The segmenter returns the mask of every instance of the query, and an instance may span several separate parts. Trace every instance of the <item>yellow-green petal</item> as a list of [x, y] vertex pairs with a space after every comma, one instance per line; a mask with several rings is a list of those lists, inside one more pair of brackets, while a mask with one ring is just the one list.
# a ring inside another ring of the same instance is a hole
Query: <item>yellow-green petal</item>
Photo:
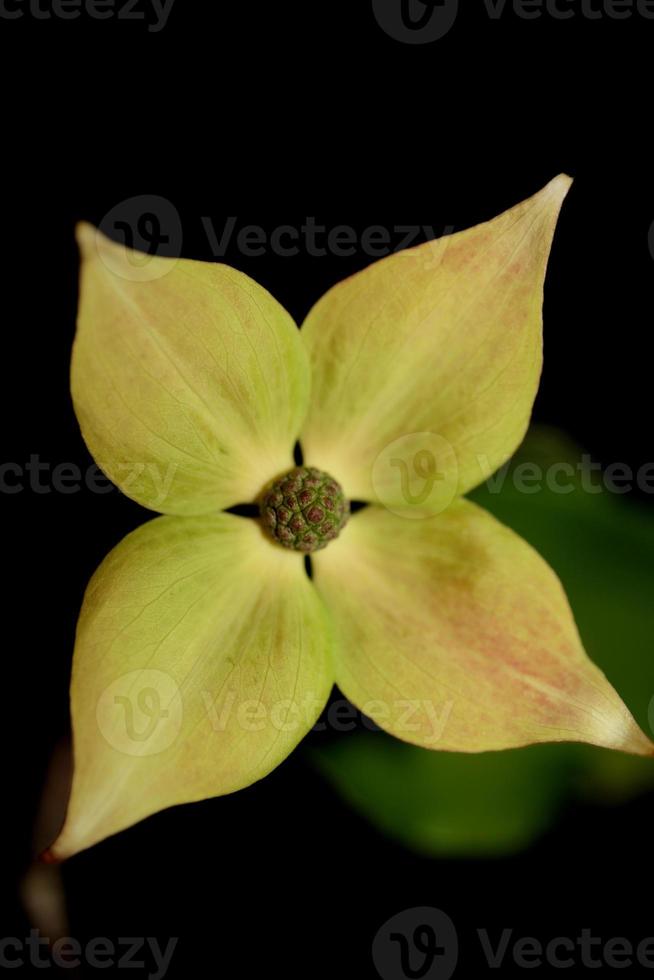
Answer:
[[74, 404], [86, 444], [102, 469], [129, 496], [145, 506], [164, 513], [199, 514], [253, 500], [268, 480], [293, 466], [292, 449], [308, 406], [309, 362], [291, 318], [267, 291], [243, 274], [225, 265], [153, 256], [147, 257], [113, 242], [87, 224], [77, 229], [82, 258], [78, 328], [73, 352], [71, 381]]
[[561, 585], [552, 570], [526, 542], [470, 501], [458, 500], [443, 514], [421, 521], [404, 519], [374, 506], [355, 514], [340, 538], [314, 557], [315, 582], [330, 611], [335, 625], [335, 666], [337, 683], [346, 696], [384, 729], [402, 739], [428, 748], [471, 752], [507, 748], [545, 741], [582, 741], [643, 755], [654, 754], [654, 749], [603, 674], [586, 656]]
[[561, 174], [537, 194], [486, 224], [386, 257], [334, 287], [311, 310], [301, 330], [312, 362], [312, 403], [301, 437], [307, 461], [334, 474], [351, 498], [383, 502], [387, 507], [438, 513], [455, 497], [480, 483], [512, 454], [526, 431], [541, 372], [543, 280], [556, 220], [571, 179]]
[[266, 541], [257, 522], [226, 514], [209, 517], [160, 517], [131, 533], [109, 555], [89, 583], [78, 625], [71, 690], [75, 771], [66, 823], [50, 854], [63, 859], [165, 807], [236, 791], [263, 777], [280, 763], [314, 724], [329, 695], [333, 680], [329, 622], [321, 601], [305, 573], [302, 557]]

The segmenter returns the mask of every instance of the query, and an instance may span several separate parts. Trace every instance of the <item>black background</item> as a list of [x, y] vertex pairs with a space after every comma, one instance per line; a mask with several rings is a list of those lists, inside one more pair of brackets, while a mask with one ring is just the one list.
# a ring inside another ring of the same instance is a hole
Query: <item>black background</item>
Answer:
[[[2, 300], [2, 458], [24, 464], [34, 452], [47, 462], [91, 463], [77, 429], [68, 394], [68, 364], [74, 328], [77, 258], [72, 233], [77, 218], [98, 222], [118, 202], [135, 194], [162, 194], [182, 216], [185, 256], [211, 259], [199, 217], [209, 215], [218, 227], [229, 214], [271, 230], [279, 224], [300, 225], [309, 214], [325, 225], [416, 224], [462, 228], [497, 214], [564, 170], [576, 177], [558, 227], [546, 288], [545, 370], [534, 418], [564, 427], [603, 464], [651, 462], [651, 287], [654, 264], [647, 239], [654, 216], [648, 99], [654, 20], [522, 20], [509, 11], [493, 22], [480, 3], [469, 3], [448, 35], [430, 46], [402, 45], [381, 32], [367, 2], [224, 4], [177, 0], [167, 27], [157, 35], [138, 22], [0, 20], [3, 83]], [[382, 838], [342, 804], [317, 775], [301, 749], [265, 781], [234, 796], [164, 812], [73, 859], [64, 868], [72, 934], [83, 941], [93, 936], [180, 936], [169, 976], [375, 977], [369, 947], [379, 926], [406, 906], [431, 905], [444, 909], [456, 923], [462, 947], [460, 965], [484, 976], [474, 930], [513, 927], [519, 935], [576, 937], [584, 926], [603, 938], [654, 936], [651, 908], [651, 798], [618, 810], [571, 810], [555, 831], [525, 855], [501, 861], [437, 861], [417, 858]], [[30, 926], [16, 898], [16, 883], [30, 859], [33, 816], [50, 751], [67, 726], [67, 688], [75, 621], [85, 583], [107, 550], [148, 515], [118, 493], [38, 494], [2, 495], [4, 585], [3, 714], [3, 935], [25, 936]], [[365, 257], [244, 257], [232, 248], [224, 258], [268, 287], [299, 321], [327, 287], [367, 263]]]

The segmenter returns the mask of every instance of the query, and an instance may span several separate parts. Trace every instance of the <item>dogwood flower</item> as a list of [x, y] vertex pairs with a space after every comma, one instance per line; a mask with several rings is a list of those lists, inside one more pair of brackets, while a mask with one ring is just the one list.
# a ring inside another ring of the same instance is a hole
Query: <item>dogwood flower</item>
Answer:
[[[334, 685], [383, 729], [413, 744], [460, 753], [504, 749], [545, 741], [584, 741], [647, 756], [654, 749], [608, 681], [586, 656], [559, 580], [531, 547], [464, 496], [510, 457], [526, 431], [540, 376], [543, 280], [556, 220], [570, 181], [561, 174], [533, 197], [487, 223], [382, 259], [331, 289], [312, 309], [300, 331], [266, 289], [227, 265], [140, 255], [82, 224], [78, 233], [82, 262], [78, 328], [72, 358], [72, 396], [84, 439], [101, 468], [130, 498], [163, 514], [127, 536], [106, 558], [88, 585], [78, 625], [71, 690], [75, 775], [65, 824], [47, 858], [62, 859], [168, 806], [233, 792], [263, 777], [282, 762], [317, 721]], [[247, 502], [260, 504], [260, 519], [225, 511]], [[294, 466], [293, 448], [299, 438], [305, 463]], [[368, 504], [350, 515], [347, 500]], [[313, 576], [309, 578], [304, 558], [311, 553]]]

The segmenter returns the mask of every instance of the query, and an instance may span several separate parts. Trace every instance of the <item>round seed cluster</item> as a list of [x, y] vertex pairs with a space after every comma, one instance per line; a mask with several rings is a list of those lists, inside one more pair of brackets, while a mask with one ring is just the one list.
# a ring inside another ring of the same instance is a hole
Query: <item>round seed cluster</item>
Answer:
[[337, 537], [349, 517], [349, 505], [339, 484], [329, 475], [313, 467], [298, 467], [268, 486], [261, 496], [260, 509], [264, 525], [272, 537], [283, 546], [302, 552], [310, 553], [325, 547], [329, 541]]

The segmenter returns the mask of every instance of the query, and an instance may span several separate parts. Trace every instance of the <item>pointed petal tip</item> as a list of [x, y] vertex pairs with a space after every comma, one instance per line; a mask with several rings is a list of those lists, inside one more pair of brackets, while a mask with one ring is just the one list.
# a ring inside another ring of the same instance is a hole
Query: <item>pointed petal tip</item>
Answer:
[[78, 247], [83, 258], [88, 258], [92, 255], [105, 254], [113, 250], [116, 256], [122, 255], [127, 247], [110, 238], [98, 227], [89, 222], [83, 220], [78, 222], [75, 227], [75, 237]]
[[654, 744], [647, 735], [643, 735], [642, 747], [634, 754], [639, 754], [645, 757], [654, 759]]
[[79, 249], [83, 256], [88, 255], [91, 249], [95, 244], [97, 237], [102, 234], [97, 228], [90, 223], [85, 221], [78, 221], [75, 227], [75, 238]]
[[62, 859], [55, 854], [52, 847], [47, 847], [39, 856], [39, 862], [46, 864], [60, 864]]
[[[654, 758], [654, 743], [649, 736], [637, 723], [629, 711], [625, 708], [623, 713], [623, 717], [618, 720], [616, 728], [612, 730], [609, 728], [610, 737], [606, 743], [597, 742], [597, 744], [605, 744], [605, 747], [611, 748], [633, 755], [649, 758]], [[626, 715], [626, 723], [625, 725], [624, 711]]]
[[543, 189], [542, 193], [560, 202], [565, 198], [573, 182], [573, 178], [564, 173], [560, 173], [550, 181]]

